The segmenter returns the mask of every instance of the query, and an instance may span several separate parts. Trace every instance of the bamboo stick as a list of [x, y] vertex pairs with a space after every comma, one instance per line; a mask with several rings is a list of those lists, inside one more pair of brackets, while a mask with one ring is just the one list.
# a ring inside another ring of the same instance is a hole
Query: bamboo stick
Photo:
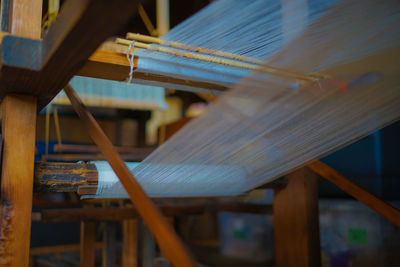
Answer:
[[[178, 42], [163, 40], [165, 39], [150, 36], [132, 33], [127, 33], [126, 37], [128, 40], [132, 40], [141, 42], [152, 43], [179, 49], [192, 51], [198, 53], [206, 54], [244, 62], [256, 65], [263, 66], [267, 65], [265, 61], [229, 52], [218, 50], [201, 47], [194, 46], [185, 44]], [[315, 79], [328, 78], [328, 76], [324, 74], [318, 73], [314, 73], [309, 75]], [[288, 71], [273, 65], [267, 64], [268, 67], [279, 71], [288, 72]], [[302, 75], [297, 73], [292, 73], [298, 75]]]
[[[270, 74], [298, 80], [314, 82], [320, 79], [311, 76], [302, 75], [269, 67], [265, 68], [264, 66], [258, 65], [242, 62], [235, 60], [226, 59], [221, 57], [212, 56], [204, 54], [196, 53], [188, 51], [180, 50], [162, 46], [149, 44], [144, 43], [135, 41], [134, 44], [135, 48], [140, 48], [173, 55], [180, 57], [184, 57], [197, 60], [236, 67], [244, 69], [255, 70], [263, 72]], [[120, 38], [117, 38], [116, 40], [117, 44], [130, 45], [132, 41]], [[152, 36], [147, 38], [153, 38]]]

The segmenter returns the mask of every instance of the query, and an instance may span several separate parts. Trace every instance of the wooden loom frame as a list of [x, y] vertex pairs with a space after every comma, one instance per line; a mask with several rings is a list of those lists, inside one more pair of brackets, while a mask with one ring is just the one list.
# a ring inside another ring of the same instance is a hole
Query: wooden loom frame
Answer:
[[[86, 123], [93, 138], [120, 177], [139, 213], [149, 224], [160, 244], [164, 255], [176, 266], [193, 266], [194, 262], [159, 211], [142, 191], [92, 117], [85, 109], [71, 88], [65, 85], [77, 73], [86, 76], [119, 80], [126, 77], [129, 66], [120, 54], [98, 50], [93, 54], [98, 45], [117, 30], [133, 13], [137, 5], [136, 1], [75, 0], [67, 1], [57, 20], [43, 40], [39, 40], [41, 28], [41, 0], [10, 0], [2, 2], [2, 30], [10, 32], [2, 38], [1, 54], [2, 60], [0, 81], [2, 104], [2, 131], [4, 139], [1, 182], [0, 264], [12, 266], [28, 266], [33, 183], [33, 171], [36, 115], [37, 109], [44, 107], [64, 86], [72, 102], [75, 109]], [[293, 263], [306, 266], [316, 266], [320, 264], [319, 256], [317, 186], [316, 176], [303, 167], [289, 175], [287, 187], [275, 189], [274, 212], [277, 266]], [[385, 214], [399, 225], [398, 211], [368, 195], [353, 184], [345, 183], [322, 165], [312, 163], [311, 168], [333, 179], [343, 189], [370, 206], [375, 206], [377, 211]], [[170, 77], [135, 73], [137, 79], [154, 82], [160, 85], [182, 84], [197, 88], [223, 90], [227, 87], [200, 81], [191, 81]], [[82, 234], [81, 251], [87, 253], [80, 263], [85, 266], [93, 265], [94, 231], [93, 222], [82, 222]], [[135, 228], [134, 222], [130, 221], [123, 227], [129, 231]], [[107, 21], [114, 21], [109, 26]], [[86, 34], [95, 31], [94, 35]]]

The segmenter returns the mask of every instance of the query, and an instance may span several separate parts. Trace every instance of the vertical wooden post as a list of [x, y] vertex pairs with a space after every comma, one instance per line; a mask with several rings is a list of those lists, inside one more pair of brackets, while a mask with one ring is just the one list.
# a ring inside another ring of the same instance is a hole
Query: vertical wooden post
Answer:
[[36, 98], [28, 96], [7, 95], [2, 102], [2, 131], [4, 139], [1, 184], [1, 197], [0, 254], [0, 266], [28, 266], [29, 260], [30, 231], [32, 202], [35, 143], [36, 112]]
[[102, 266], [105, 267], [115, 267], [116, 265], [116, 222], [114, 221], [106, 221], [108, 222], [104, 222], [103, 237], [103, 257]]
[[85, 267], [94, 267], [95, 265], [95, 249], [96, 233], [95, 228], [96, 230], [96, 226], [95, 222], [86, 222], [82, 221], [81, 223], [80, 244], [80, 266]]
[[137, 267], [138, 265], [137, 259], [138, 257], [138, 220], [136, 219], [132, 219], [128, 220], [124, 220], [122, 223], [122, 235], [123, 240], [122, 257], [122, 266], [125, 267]]
[[[9, 94], [2, 101], [2, 131], [4, 139], [1, 179], [0, 261], [0, 266], [29, 266], [29, 256], [31, 217], [33, 185], [36, 123], [37, 101], [35, 97]], [[29, 38], [40, 38], [41, 28], [42, 0], [2, 0], [2, 22], [1, 29], [16, 35]]]
[[301, 168], [286, 176], [288, 181], [287, 187], [275, 189], [274, 196], [273, 210], [275, 246], [275, 258], [276, 266], [308, 266], [312, 267], [321, 265], [319, 233], [318, 192], [318, 176], [306, 168]]

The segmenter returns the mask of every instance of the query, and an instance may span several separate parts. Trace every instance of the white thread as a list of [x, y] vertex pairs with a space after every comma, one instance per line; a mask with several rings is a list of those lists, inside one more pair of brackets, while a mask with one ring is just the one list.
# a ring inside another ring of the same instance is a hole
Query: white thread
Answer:
[[[288, 34], [294, 41], [286, 45], [282, 44], [280, 1], [256, 0], [252, 1], [234, 0], [221, 0], [212, 3], [210, 7], [218, 9], [208, 11], [204, 10], [168, 33], [163, 39], [173, 38], [180, 42], [259, 58], [270, 59], [275, 65], [308, 73], [316, 72], [331, 75], [334, 79], [323, 81], [322, 91], [319, 84], [305, 83], [293, 90], [287, 80], [256, 71], [241, 81], [230, 91], [209, 106], [206, 113], [192, 121], [154, 152], [134, 169], [135, 176], [149, 192], [154, 189], [165, 196], [193, 196], [232, 195], [239, 194], [272, 180], [309, 161], [324, 155], [368, 134], [383, 126], [400, 118], [400, 71], [398, 67], [400, 42], [400, 7], [396, 0], [343, 0], [325, 12], [319, 7], [331, 1], [309, 0], [309, 16], [305, 30], [299, 33], [296, 23], [301, 18], [294, 14], [286, 19], [293, 19], [291, 27], [285, 27], [298, 35]], [[143, 54], [174, 65], [188, 65], [194, 68], [207, 68], [207, 64], [144, 50]], [[368, 73], [374, 73], [383, 78], [368, 83]], [[344, 84], [352, 86], [344, 93], [339, 86]], [[245, 182], [241, 182], [242, 173], [246, 173]], [[271, 17], [263, 13], [270, 8]], [[290, 5], [297, 1], [284, 1]], [[303, 27], [305, 23], [297, 23]]]
[[129, 62], [130, 66], [129, 79], [128, 77], [127, 83], [131, 83], [133, 77], [134, 65], [134, 56], [133, 52], [134, 48], [134, 41], [131, 41], [128, 48], [126, 55], [127, 58]]

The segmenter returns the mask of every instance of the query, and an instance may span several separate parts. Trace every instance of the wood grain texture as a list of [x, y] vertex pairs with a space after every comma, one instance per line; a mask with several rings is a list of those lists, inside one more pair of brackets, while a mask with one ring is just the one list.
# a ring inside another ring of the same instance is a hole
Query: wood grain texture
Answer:
[[138, 219], [130, 219], [128, 220], [124, 220], [122, 223], [122, 267], [138, 267]]
[[349, 180], [338, 172], [323, 163], [319, 161], [315, 161], [307, 165], [311, 170], [337, 186], [345, 192], [366, 205], [375, 211], [379, 214], [387, 219], [394, 224], [400, 227], [400, 211], [392, 206], [383, 201]]
[[41, 32], [42, 12], [42, 0], [4, 0], [9, 2], [10, 7], [9, 11], [9, 15], [8, 30], [11, 34], [27, 38], [34, 39], [40, 39]]
[[98, 173], [96, 167], [93, 163], [57, 163], [41, 162], [35, 164], [34, 178], [34, 190], [37, 192], [77, 192], [79, 186], [84, 185], [97, 185], [98, 177]]
[[94, 267], [95, 265], [95, 255], [96, 227], [96, 223], [94, 222], [83, 222], [85, 221], [81, 222], [80, 245], [80, 266], [83, 267]]
[[158, 243], [168, 256], [168, 259], [176, 266], [195, 266], [195, 263], [191, 255], [175, 232], [162, 215], [160, 211], [148, 197], [120, 157], [110, 141], [92, 116], [85, 107], [71, 86], [67, 85], [64, 89], [73, 107], [85, 124], [89, 134], [100, 149], [107, 160], [119, 178], [122, 185], [123, 185], [136, 209], [154, 235]]
[[35, 143], [36, 113], [36, 98], [29, 96], [11, 95], [7, 95], [2, 102], [2, 130], [4, 139], [1, 184], [1, 204], [0, 249], [0, 266], [28, 266], [29, 258], [30, 230], [32, 202]]
[[318, 193], [318, 177], [313, 173], [305, 168], [301, 168], [286, 176], [288, 180], [287, 186], [283, 188], [275, 189], [274, 196], [273, 214], [275, 246], [275, 266], [321, 266], [319, 232]]
[[[2, 104], [2, 131], [4, 139], [2, 163], [1, 182], [0, 259], [0, 266], [29, 266], [29, 256], [33, 186], [33, 175], [35, 147], [36, 119], [37, 98], [30, 96], [5, 94]], [[8, 17], [8, 23], [2, 21], [2, 29], [7, 29], [11, 34], [34, 39], [40, 39], [42, 12], [42, 2], [38, 0], [4, 0], [8, 3], [2, 3], [2, 8], [7, 6], [6, 10], [2, 10], [2, 16]]]

